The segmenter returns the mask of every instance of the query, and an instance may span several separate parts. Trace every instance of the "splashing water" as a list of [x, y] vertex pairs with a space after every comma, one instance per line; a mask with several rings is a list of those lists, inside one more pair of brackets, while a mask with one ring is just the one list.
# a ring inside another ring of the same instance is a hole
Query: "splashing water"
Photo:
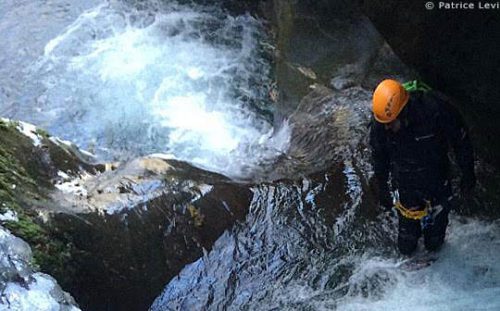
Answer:
[[404, 266], [407, 260], [396, 252], [397, 217], [381, 214], [371, 221], [362, 217], [363, 210], [355, 194], [361, 186], [346, 163], [342, 173], [345, 177], [344, 189], [349, 192], [337, 212], [329, 189], [336, 176], [325, 176], [322, 181], [312, 180], [302, 185], [274, 184], [270, 186], [263, 185], [256, 189], [250, 212], [244, 223], [239, 224], [219, 238], [210, 253], [187, 267], [167, 285], [162, 295], [157, 298], [151, 309], [157, 311], [177, 309], [278, 310], [498, 310], [500, 306], [500, 263], [497, 259], [500, 249], [500, 228], [498, 221], [482, 221], [451, 214], [447, 238], [434, 263], [419, 270], [412, 270]]
[[[234, 177], [244, 176], [262, 161], [267, 161], [280, 154], [287, 148], [288, 134], [286, 125], [276, 134], [271, 124], [268, 95], [270, 84], [270, 65], [262, 46], [265, 36], [261, 22], [249, 15], [229, 16], [216, 7], [185, 6], [174, 3], [160, 4], [153, 2], [147, 10], [141, 10], [120, 2], [109, 1], [83, 13], [61, 34], [46, 44], [43, 57], [31, 69], [30, 82], [22, 102], [16, 113], [19, 117], [47, 128], [54, 134], [73, 141], [80, 146], [91, 150], [104, 159], [123, 159], [151, 153], [167, 153], [178, 159], [185, 160], [202, 167]], [[37, 105], [29, 105], [34, 95]]]
[[[500, 266], [496, 258], [500, 251], [500, 233], [498, 222], [489, 223], [463, 218], [452, 217], [448, 235], [446, 243], [438, 255], [438, 260], [430, 266], [416, 271], [406, 271], [400, 267], [400, 261], [377, 258], [363, 258], [350, 279], [350, 293], [340, 300], [339, 309], [348, 310], [500, 310]], [[370, 281], [378, 286], [376, 291], [365, 292], [353, 290]], [[380, 276], [385, 276], [382, 282]], [[372, 282], [377, 279], [381, 282]]]

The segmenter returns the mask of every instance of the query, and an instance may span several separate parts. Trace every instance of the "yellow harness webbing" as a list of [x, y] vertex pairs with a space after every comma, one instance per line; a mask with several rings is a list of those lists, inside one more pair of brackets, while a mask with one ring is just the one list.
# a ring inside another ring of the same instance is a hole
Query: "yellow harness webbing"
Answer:
[[396, 201], [395, 206], [396, 209], [406, 218], [412, 219], [415, 220], [420, 220], [426, 216], [428, 215], [428, 211], [431, 206], [431, 205], [430, 201], [426, 201], [426, 207], [422, 210], [411, 210], [406, 208], [402, 205], [400, 201]]

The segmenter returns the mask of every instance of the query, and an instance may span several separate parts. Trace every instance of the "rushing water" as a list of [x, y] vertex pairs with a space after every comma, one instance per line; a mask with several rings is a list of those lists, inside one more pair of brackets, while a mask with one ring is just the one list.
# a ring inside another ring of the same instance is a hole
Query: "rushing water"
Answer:
[[[352, 94], [343, 95], [300, 110], [289, 119], [294, 123], [275, 130], [271, 125], [269, 97], [270, 65], [264, 49], [266, 38], [262, 23], [249, 15], [231, 16], [216, 7], [180, 5], [169, 1], [39, 1], [4, 0], [0, 4], [0, 34], [9, 44], [0, 45], [0, 111], [3, 116], [32, 122], [45, 127], [52, 133], [92, 150], [102, 159], [123, 159], [149, 153], [163, 153], [233, 177], [245, 177], [284, 154], [283, 170], [295, 172], [294, 167], [304, 165], [298, 171], [317, 171], [329, 163], [341, 163], [323, 175], [305, 179], [300, 182], [282, 182], [255, 186], [253, 199], [247, 219], [222, 236], [211, 251], [172, 280], [155, 303], [153, 310], [185, 309], [278, 310], [500, 310], [500, 232], [498, 222], [482, 221], [453, 215], [446, 243], [434, 264], [417, 271], [403, 269], [404, 259], [394, 250], [396, 219], [368, 211], [375, 204], [366, 201], [366, 180], [370, 169], [363, 140], [366, 136], [367, 92], [351, 89]], [[299, 129], [292, 138], [291, 129]]]
[[151, 310], [196, 310], [205, 308], [209, 310], [441, 310], [498, 310], [500, 306], [500, 264], [496, 257], [500, 252], [500, 223], [470, 219], [452, 215], [446, 243], [431, 266], [414, 271], [404, 267], [406, 259], [398, 255], [395, 249], [396, 218], [382, 215], [373, 218], [363, 215], [363, 208], [369, 207], [357, 201], [360, 184], [350, 176], [348, 165], [344, 171], [346, 184], [350, 184], [352, 196], [344, 199], [339, 211], [328, 192], [336, 190], [317, 190], [334, 187], [333, 180], [339, 176], [327, 174], [322, 182], [308, 180], [302, 184], [282, 184], [258, 187], [247, 221], [222, 236], [209, 254], [186, 268], [168, 284], [163, 294], [155, 302]]
[[[6, 81], [12, 84], [22, 83], [23, 87], [10, 96], [17, 100], [3, 100], [0, 109], [9, 117], [33, 122], [46, 128], [53, 134], [60, 136], [96, 153], [102, 159], [123, 159], [151, 153], [167, 153], [176, 158], [234, 177], [242, 177], [260, 162], [270, 159], [282, 153], [287, 147], [286, 127], [274, 134], [269, 94], [270, 84], [270, 65], [264, 46], [266, 36], [261, 22], [249, 15], [231, 16], [217, 7], [185, 6], [167, 1], [151, 1], [135, 4], [109, 0], [101, 3], [85, 11], [50, 39], [39, 37], [37, 44], [44, 42], [43, 52], [24, 68], [23, 74]], [[6, 63], [13, 52], [8, 49], [3, 52]], [[15, 17], [6, 14], [4, 23]]]
[[385, 258], [371, 258], [358, 262], [355, 273], [349, 278], [349, 284], [370, 279], [377, 275], [385, 275], [385, 279], [378, 286], [381, 294], [375, 295], [370, 292], [363, 295], [359, 293], [350, 293], [345, 297], [339, 300], [339, 307], [345, 310], [494, 310], [500, 309], [500, 265], [496, 258], [500, 251], [500, 229], [498, 221], [491, 223], [452, 216], [447, 242], [439, 254], [439, 259], [429, 267], [416, 271], [407, 271], [401, 268], [401, 260]]

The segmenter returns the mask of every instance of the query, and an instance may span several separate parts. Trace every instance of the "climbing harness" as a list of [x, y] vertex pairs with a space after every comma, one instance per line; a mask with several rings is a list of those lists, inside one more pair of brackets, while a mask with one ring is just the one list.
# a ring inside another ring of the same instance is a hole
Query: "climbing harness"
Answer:
[[412, 92], [418, 91], [427, 92], [433, 89], [425, 83], [421, 81], [415, 80], [411, 81], [409, 81], [402, 84], [403, 87], [406, 91], [411, 92]]
[[414, 220], [420, 220], [424, 229], [428, 226], [433, 225], [435, 217], [445, 208], [440, 204], [432, 206], [431, 201], [425, 199], [425, 205], [424, 209], [420, 210], [414, 210], [404, 207], [399, 198], [399, 192], [396, 190], [393, 195], [394, 199], [394, 205], [396, 209], [400, 212], [403, 217]]
[[414, 210], [408, 209], [403, 206], [399, 200], [395, 202], [395, 208], [406, 218], [412, 219], [415, 220], [421, 220], [428, 216], [428, 211], [431, 206], [429, 201], [426, 201], [426, 207], [422, 210]]

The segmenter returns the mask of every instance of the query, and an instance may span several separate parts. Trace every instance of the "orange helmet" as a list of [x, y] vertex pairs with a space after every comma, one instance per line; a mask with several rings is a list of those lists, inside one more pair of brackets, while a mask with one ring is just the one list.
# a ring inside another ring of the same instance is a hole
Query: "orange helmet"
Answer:
[[399, 82], [391, 79], [386, 79], [379, 84], [375, 90], [373, 96], [373, 107], [372, 109], [376, 120], [381, 123], [389, 123], [396, 119], [399, 114], [407, 103], [409, 98], [409, 94]]

